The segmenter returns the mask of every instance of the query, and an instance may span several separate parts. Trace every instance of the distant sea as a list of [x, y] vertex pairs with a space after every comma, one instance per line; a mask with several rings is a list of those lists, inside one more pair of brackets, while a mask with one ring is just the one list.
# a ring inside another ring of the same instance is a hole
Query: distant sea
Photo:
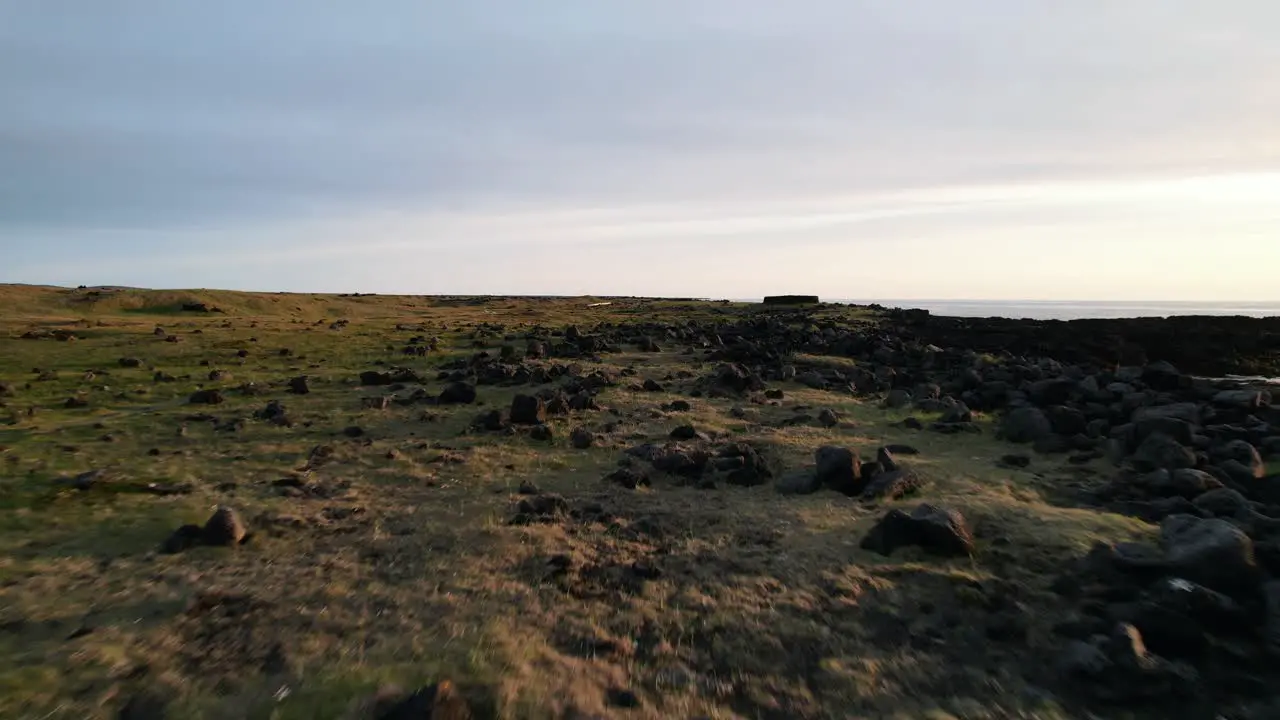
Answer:
[[850, 299], [830, 301], [863, 305], [875, 303], [888, 307], [927, 309], [934, 315], [964, 317], [999, 317], [1019, 319], [1063, 320], [1099, 318], [1165, 317], [1175, 315], [1208, 315], [1229, 316], [1233, 315], [1257, 317], [1280, 316], [1280, 302], [1261, 302], [1101, 301], [937, 300], [894, 300]]

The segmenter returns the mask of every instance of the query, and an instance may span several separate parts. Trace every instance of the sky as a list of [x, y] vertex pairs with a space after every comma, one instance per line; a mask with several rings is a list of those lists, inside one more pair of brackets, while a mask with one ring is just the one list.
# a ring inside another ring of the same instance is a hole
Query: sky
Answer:
[[867, 299], [1280, 300], [1280, 4], [1272, 0], [895, 0], [466, 0], [314, 1], [0, 0], [0, 282], [329, 292], [655, 295], [744, 298], [784, 292]]

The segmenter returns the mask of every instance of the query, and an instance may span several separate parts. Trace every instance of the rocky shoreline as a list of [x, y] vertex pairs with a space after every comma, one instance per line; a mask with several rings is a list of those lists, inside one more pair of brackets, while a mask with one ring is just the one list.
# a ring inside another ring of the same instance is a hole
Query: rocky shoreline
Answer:
[[1085, 319], [1065, 321], [994, 318], [968, 318], [937, 316], [921, 310], [891, 310], [884, 312], [884, 324], [895, 329], [902, 337], [940, 346], [965, 347], [980, 353], [1002, 353], [1050, 357], [1066, 363], [1089, 363], [1104, 367], [1120, 365], [1139, 365], [1158, 360], [1169, 361], [1187, 373], [1217, 377], [1232, 375], [1280, 377], [1280, 317], [1257, 318], [1238, 316], [1177, 316], [1165, 318]]
[[[1270, 717], [1280, 644], [1280, 476], [1267, 471], [1264, 459], [1280, 457], [1280, 407], [1273, 407], [1270, 394], [1243, 381], [1198, 378], [1197, 374], [1277, 373], [1280, 319], [1190, 318], [1045, 322], [934, 317], [919, 311], [885, 311], [869, 326], [841, 325], [809, 310], [788, 309], [729, 322], [698, 322], [577, 328], [530, 343], [530, 356], [585, 358], [631, 346], [655, 352], [660, 347], [684, 348], [720, 365], [698, 380], [692, 396], [744, 397], [790, 379], [812, 388], [877, 399], [887, 406], [941, 414], [935, 422], [910, 426], [943, 433], [981, 432], [974, 413], [996, 418], [997, 435], [1038, 455], [1072, 454], [1072, 462], [1110, 461], [1111, 473], [1071, 498], [1075, 504], [1142, 518], [1159, 526], [1158, 544], [1098, 544], [1073, 567], [1064, 568], [1054, 586], [1075, 608], [1054, 627], [1060, 654], [1053, 662], [1063, 686], [1089, 706], [1157, 710], [1169, 717], [1207, 717], [1222, 707], [1246, 708], [1244, 717]], [[632, 488], [652, 471], [679, 475], [692, 485], [727, 469], [729, 484], [755, 485], [775, 476], [749, 445], [703, 449], [692, 427], [686, 436], [629, 450], [618, 475]], [[908, 496], [916, 489], [885, 450], [868, 462], [846, 448], [819, 448], [811, 476], [776, 480], [779, 493], [807, 493], [829, 488], [853, 495], [894, 487], [892, 497]], [[979, 554], [963, 515], [923, 503], [910, 512], [891, 510], [862, 542], [862, 547], [887, 555], [903, 545], [917, 545], [936, 555]], [[804, 356], [836, 356], [853, 361], [849, 370], [799, 360]], [[1000, 462], [1025, 468], [1032, 455], [1012, 452]], [[496, 371], [483, 359], [466, 372], [491, 377]]]

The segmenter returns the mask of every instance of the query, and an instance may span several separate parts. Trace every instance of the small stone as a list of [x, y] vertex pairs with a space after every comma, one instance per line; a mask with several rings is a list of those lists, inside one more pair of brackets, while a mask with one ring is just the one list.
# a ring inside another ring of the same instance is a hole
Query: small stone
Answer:
[[883, 403], [884, 407], [891, 409], [903, 408], [909, 405], [912, 399], [910, 392], [902, 388], [894, 388], [887, 394]]
[[918, 491], [924, 485], [919, 477], [913, 472], [903, 469], [894, 469], [877, 475], [873, 478], [861, 494], [862, 500], [896, 500]]
[[880, 465], [884, 472], [892, 472], [899, 469], [891, 451], [886, 447], [882, 447], [877, 450], [877, 456], [876, 460]]
[[189, 396], [188, 401], [191, 404], [222, 404], [226, 399], [218, 389], [203, 389], [196, 392]]
[[672, 440], [692, 440], [699, 439], [702, 435], [691, 425], [681, 425], [672, 430], [669, 435]]
[[594, 434], [583, 427], [575, 427], [570, 435], [570, 440], [573, 447], [577, 449], [586, 449], [591, 447], [594, 443]]
[[244, 541], [247, 534], [246, 528], [239, 516], [233, 509], [224, 506], [218, 508], [205, 524], [202, 533], [202, 540], [205, 544], [219, 546], [237, 545]]
[[640, 486], [648, 486], [650, 481], [646, 473], [641, 470], [629, 467], [624, 467], [616, 470], [611, 473], [604, 478], [606, 481], [617, 484], [627, 489], [634, 489]]
[[470, 404], [475, 402], [477, 397], [476, 387], [468, 384], [459, 382], [450, 385], [445, 388], [438, 397], [438, 404]]

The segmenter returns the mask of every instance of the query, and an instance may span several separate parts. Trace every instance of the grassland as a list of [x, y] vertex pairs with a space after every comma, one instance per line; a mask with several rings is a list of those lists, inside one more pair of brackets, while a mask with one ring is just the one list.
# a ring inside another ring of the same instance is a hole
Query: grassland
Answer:
[[[1096, 541], [1136, 539], [1153, 531], [1140, 521], [1054, 503], [1062, 489], [1091, 470], [1040, 459], [1028, 470], [1002, 469], [992, 462], [1009, 448], [983, 435], [946, 436], [901, 428], [904, 411], [883, 410], [875, 401], [784, 382], [781, 402], [689, 398], [678, 374], [703, 375], [711, 365], [675, 346], [653, 354], [629, 348], [581, 365], [621, 372], [625, 381], [598, 394], [600, 408], [553, 417], [551, 440], [469, 430], [477, 412], [506, 406], [526, 388], [480, 385], [477, 405], [442, 406], [408, 401], [370, 410], [363, 397], [440, 393], [439, 367], [546, 329], [613, 323], [731, 319], [769, 310], [736, 304], [612, 299], [455, 298], [0, 288], [0, 381], [10, 386], [0, 418], [0, 718], [113, 718], [130, 699], [163, 698], [168, 718], [369, 718], [377, 692], [452, 679], [480, 717], [826, 717], [981, 718], [1074, 716], [1049, 689], [1050, 628], [1064, 608], [1049, 587], [1054, 570]], [[872, 454], [885, 443], [912, 444], [921, 454], [905, 459], [927, 482], [917, 498], [871, 505], [831, 492], [782, 497], [771, 486], [696, 488], [656, 474], [651, 487], [630, 490], [602, 481], [629, 446], [662, 439], [683, 423], [718, 438], [749, 441], [767, 449], [784, 472], [805, 472], [820, 444], [844, 445]], [[859, 540], [886, 509], [924, 500], [953, 506], [969, 517], [980, 547], [973, 559], [939, 560], [905, 550], [887, 558], [859, 549]], [[242, 547], [156, 552], [172, 529], [204, 521], [218, 504], [236, 508], [253, 534]], [[528, 486], [563, 496], [573, 512], [548, 523], [508, 523]], [[360, 386], [361, 371], [409, 367], [424, 379], [395, 391]], [[783, 422], [806, 409], [837, 409], [839, 425]], [[271, 399], [287, 407], [289, 427], [253, 417]], [[219, 388], [226, 402], [206, 407], [187, 403], [198, 388]], [[421, 357], [400, 354], [412, 337], [436, 338], [436, 349]], [[859, 308], [824, 307], [819, 313], [843, 323], [866, 319]], [[568, 438], [579, 425], [600, 436], [594, 447], [577, 450]], [[668, 391], [639, 393], [629, 386], [650, 377]], [[289, 394], [288, 380], [307, 375], [310, 393]], [[691, 403], [688, 412], [661, 409], [675, 399]], [[219, 312], [182, 311], [195, 302]], [[101, 470], [90, 484], [73, 478]]]

